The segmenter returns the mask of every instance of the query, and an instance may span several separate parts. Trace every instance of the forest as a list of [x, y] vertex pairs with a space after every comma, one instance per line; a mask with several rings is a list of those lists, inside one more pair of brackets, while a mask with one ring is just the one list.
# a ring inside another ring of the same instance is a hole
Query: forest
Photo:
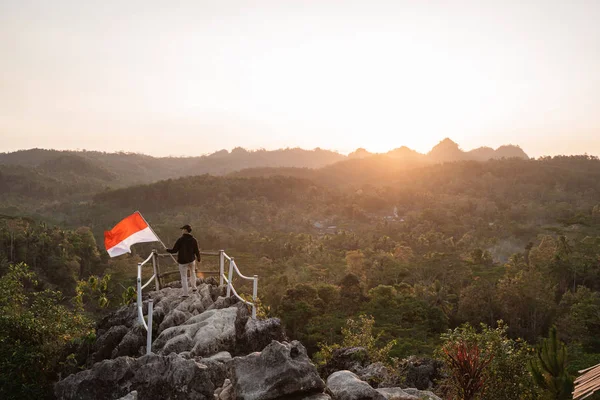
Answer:
[[[370, 329], [372, 353], [401, 370], [402, 361], [411, 357], [440, 360], [446, 366], [435, 390], [448, 398], [523, 399], [570, 398], [570, 386], [577, 371], [600, 363], [600, 159], [590, 156], [525, 157], [433, 163], [386, 154], [347, 158], [328, 165], [262, 165], [216, 174], [172, 175], [155, 182], [140, 179], [133, 185], [131, 177], [92, 163], [89, 158], [44, 160], [42, 165], [0, 164], [0, 369], [16, 371], [1, 378], [1, 398], [27, 398], [33, 393], [41, 393], [68, 365], [69, 350], [75, 341], [91, 340], [93, 322], [127, 301], [128, 288], [135, 282], [135, 264], [158, 244], [136, 244], [132, 254], [110, 259], [102, 247], [102, 233], [138, 209], [166, 244], [175, 242], [182, 224], [190, 223], [203, 250], [225, 250], [234, 256], [245, 274], [260, 276], [261, 315], [280, 317], [289, 337], [303, 342], [316, 364], [325, 364], [333, 348], [349, 343], [349, 328]], [[480, 351], [482, 397], [467, 397], [455, 372], [465, 365], [452, 357], [466, 344]], [[564, 348], [566, 356], [559, 372], [550, 377], [539, 363], [549, 344]], [[17, 382], [21, 385], [21, 396], [4, 390]], [[216, 269], [216, 260], [206, 259], [202, 269]], [[37, 319], [48, 320], [43, 329], [33, 322]], [[39, 372], [45, 379], [36, 380], [32, 371]]]

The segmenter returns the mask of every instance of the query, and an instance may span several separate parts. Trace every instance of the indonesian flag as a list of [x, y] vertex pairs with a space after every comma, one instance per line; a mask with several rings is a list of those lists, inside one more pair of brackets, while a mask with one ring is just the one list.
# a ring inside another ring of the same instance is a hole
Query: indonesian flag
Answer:
[[135, 212], [118, 223], [112, 230], [104, 232], [105, 243], [105, 247], [108, 253], [112, 258], [126, 253], [130, 253], [130, 246], [137, 243], [161, 241], [154, 233], [150, 227], [138, 211]]

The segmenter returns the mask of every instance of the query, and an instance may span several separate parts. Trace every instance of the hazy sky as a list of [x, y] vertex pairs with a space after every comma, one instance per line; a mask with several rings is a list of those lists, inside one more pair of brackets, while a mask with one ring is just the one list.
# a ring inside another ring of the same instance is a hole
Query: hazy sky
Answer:
[[559, 154], [600, 154], [600, 0], [475, 0], [347, 1], [338, 0], [208, 1], [98, 0], [0, 0], [0, 152], [34, 147], [143, 152], [154, 155], [198, 155], [224, 148], [320, 147], [348, 152], [362, 146], [372, 151], [383, 151], [404, 145], [425, 152], [446, 136], [452, 138], [467, 150], [484, 145], [518, 144], [532, 156]]

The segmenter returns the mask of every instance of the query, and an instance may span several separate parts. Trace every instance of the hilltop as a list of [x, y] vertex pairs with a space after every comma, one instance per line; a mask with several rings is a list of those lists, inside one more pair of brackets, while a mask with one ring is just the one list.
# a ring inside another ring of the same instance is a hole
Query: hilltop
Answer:
[[[180, 283], [144, 295], [143, 309], [148, 309], [148, 300], [152, 299], [156, 306], [153, 311], [153, 340], [150, 354], [146, 354], [146, 332], [138, 320], [136, 304], [125, 306], [105, 317], [97, 326], [95, 340], [90, 351], [82, 345], [74, 357], [84, 370], [72, 369], [72, 374], [55, 384], [55, 393], [58, 400], [113, 399], [172, 399], [221, 400], [252, 399], [343, 400], [359, 398], [373, 399], [440, 400], [432, 392], [398, 387], [399, 381], [391, 370], [381, 363], [370, 362], [366, 349], [362, 347], [343, 349], [349, 356], [340, 355], [325, 376], [320, 377], [316, 367], [309, 358], [305, 347], [298, 341], [288, 341], [278, 318], [254, 319], [250, 317], [246, 306], [233, 297], [226, 296], [226, 286], [216, 286], [216, 280], [199, 283], [199, 290], [186, 299], [181, 299]], [[350, 356], [362, 355], [359, 361]]]

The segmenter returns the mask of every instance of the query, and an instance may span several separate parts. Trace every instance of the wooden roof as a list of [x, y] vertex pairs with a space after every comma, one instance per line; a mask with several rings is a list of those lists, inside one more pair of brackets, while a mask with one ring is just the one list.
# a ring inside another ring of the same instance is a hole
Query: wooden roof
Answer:
[[590, 396], [600, 389], [600, 364], [597, 365], [584, 370], [579, 371], [582, 375], [578, 377], [575, 381], [575, 385], [573, 395], [573, 399], [581, 400], [586, 398]]

